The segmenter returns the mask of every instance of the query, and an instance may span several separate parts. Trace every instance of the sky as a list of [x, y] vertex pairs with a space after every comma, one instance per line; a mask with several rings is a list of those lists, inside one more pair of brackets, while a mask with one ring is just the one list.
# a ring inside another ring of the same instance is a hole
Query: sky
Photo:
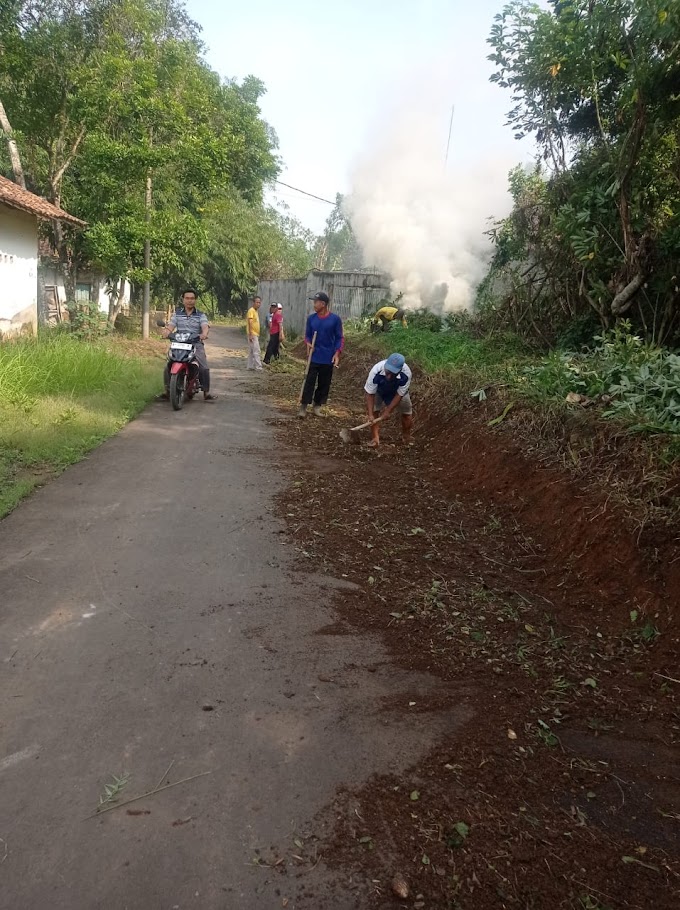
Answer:
[[[304, 0], [187, 0], [188, 13], [202, 26], [207, 62], [224, 77], [240, 80], [251, 73], [263, 80], [268, 91], [261, 101], [263, 115], [276, 131], [283, 165], [280, 180], [330, 200], [351, 190], [357, 164], [390, 129], [392, 119], [407, 105], [417, 108], [421, 98], [433, 119], [427, 141], [440, 143], [443, 167], [452, 107], [453, 131], [447, 168], [460, 173], [483, 164], [506, 171], [514, 164], [528, 161], [532, 150], [514, 140], [511, 128], [503, 125], [512, 101], [508, 92], [487, 81], [494, 68], [486, 58], [491, 48], [485, 43], [495, 15], [505, 6], [504, 0], [343, 0], [334, 3]], [[278, 186], [275, 195], [306, 226], [319, 233], [332, 207]]]

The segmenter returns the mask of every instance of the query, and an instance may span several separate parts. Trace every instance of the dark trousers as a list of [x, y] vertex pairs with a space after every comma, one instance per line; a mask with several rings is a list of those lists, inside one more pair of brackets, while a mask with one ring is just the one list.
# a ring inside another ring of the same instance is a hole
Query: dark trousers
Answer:
[[302, 405], [306, 406], [314, 402], [315, 405], [320, 406], [326, 404], [328, 398], [333, 376], [333, 364], [321, 364], [312, 362], [309, 367], [309, 371], [304, 386], [302, 398]]
[[280, 333], [277, 332], [270, 335], [269, 341], [267, 347], [264, 358], [264, 363], [269, 364], [272, 358], [275, 359], [279, 359], [280, 339]]
[[[210, 372], [203, 343], [200, 343], [195, 346], [196, 361], [199, 371], [199, 380], [202, 390], [207, 394], [210, 389]], [[167, 392], [170, 384], [170, 371], [171, 365], [168, 360], [164, 372], [164, 384]]]
[[381, 332], [386, 332], [391, 329], [392, 321], [386, 319], [382, 315], [379, 319], [379, 322], [372, 322], [370, 326], [370, 331], [373, 333]]

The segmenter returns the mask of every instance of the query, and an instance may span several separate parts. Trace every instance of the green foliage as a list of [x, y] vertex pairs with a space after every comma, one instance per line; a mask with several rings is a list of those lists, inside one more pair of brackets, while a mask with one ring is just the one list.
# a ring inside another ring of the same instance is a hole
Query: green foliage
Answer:
[[598, 404], [598, 413], [605, 419], [619, 421], [631, 431], [680, 434], [680, 356], [647, 342], [632, 332], [630, 323], [622, 322], [614, 329], [596, 338], [591, 348], [581, 352], [554, 350], [541, 357], [530, 351], [517, 335], [500, 333], [495, 335], [479, 333], [479, 319], [453, 317], [450, 321], [453, 327], [437, 332], [413, 324], [409, 313], [409, 328], [395, 327], [387, 334], [371, 335], [371, 344], [378, 344], [386, 355], [396, 350], [427, 373], [444, 372], [455, 378], [456, 382], [481, 401], [487, 399], [485, 388], [500, 381], [517, 396], [545, 405], [552, 401], [566, 408], [565, 399], [572, 392]]
[[441, 316], [424, 308], [408, 312], [408, 322], [410, 327], [417, 330], [422, 329], [435, 333], [439, 333], [442, 329], [443, 325], [443, 321]]
[[386, 354], [398, 351], [409, 361], [416, 364], [429, 373], [440, 371], [449, 372], [463, 372], [467, 374], [477, 374], [486, 370], [488, 375], [496, 370], [507, 370], [509, 365], [522, 358], [522, 344], [516, 337], [505, 335], [476, 337], [468, 330], [461, 328], [433, 332], [430, 327], [419, 327], [412, 324], [412, 313], [408, 312], [409, 326], [405, 329], [400, 325], [394, 326], [389, 333], [371, 336], [373, 343], [378, 343]]
[[130, 776], [127, 772], [119, 776], [113, 775], [110, 783], [104, 785], [104, 790], [100, 795], [96, 812], [99, 812], [108, 807], [118, 802], [120, 795], [129, 782]]
[[556, 338], [556, 346], [562, 350], [576, 351], [592, 347], [594, 340], [600, 331], [600, 325], [593, 312], [588, 312], [583, 314], [574, 316], [566, 325]]
[[[31, 186], [89, 223], [83, 234], [57, 228], [52, 242], [70, 271], [86, 263], [98, 267], [115, 283], [124, 277], [137, 284], [151, 278], [155, 295], [171, 298], [188, 279], [204, 286], [211, 284], [204, 272], [220, 273], [233, 290], [253, 286], [253, 263], [272, 263], [294, 271], [309, 263], [308, 238], [301, 239], [290, 224], [262, 206], [264, 186], [278, 175], [275, 134], [261, 116], [258, 104], [265, 86], [251, 75], [240, 83], [221, 80], [202, 59], [198, 25], [191, 21], [181, 0], [19, 0], [11, 4], [0, 25], [0, 94], [14, 128]], [[235, 227], [234, 209], [247, 223], [228, 255], [215, 262], [217, 223], [223, 217], [222, 237]], [[151, 241], [151, 272], [144, 267], [145, 241]], [[115, 320], [117, 305], [114, 296], [109, 321]], [[151, 206], [145, 201], [150, 180]]]
[[564, 399], [571, 391], [594, 399], [606, 395], [603, 417], [625, 421], [633, 430], [680, 434], [680, 356], [648, 343], [630, 332], [630, 325], [625, 323], [598, 339], [598, 347], [586, 354], [576, 354], [553, 352], [538, 364], [526, 368], [525, 372], [530, 390], [540, 395]]
[[614, 332], [610, 339], [604, 339], [599, 353], [601, 368], [608, 386], [607, 392], [613, 399], [605, 413], [607, 417], [625, 418], [637, 429], [680, 434], [680, 356], [645, 343], [637, 336], [628, 335], [623, 338]]
[[249, 205], [238, 193], [224, 193], [205, 209], [204, 225], [208, 239], [201, 270], [205, 284], [215, 295], [223, 313], [228, 310], [233, 298], [238, 299], [252, 290], [258, 279], [301, 277], [312, 267], [312, 251], [313, 236], [296, 219], [284, 215], [269, 207]]
[[337, 193], [335, 206], [326, 222], [324, 232], [316, 241], [314, 251], [314, 267], [321, 270], [356, 270], [363, 267], [363, 257], [362, 252], [343, 207], [344, 197]]
[[625, 312], [647, 337], [664, 342], [677, 336], [679, 324], [680, 208], [680, 71], [676, 65], [680, 40], [680, 6], [663, 0], [617, 0], [607, 3], [573, 0], [568, 3], [552, 1], [547, 9], [534, 3], [512, 2], [496, 18], [489, 41], [496, 70], [491, 79], [511, 92], [513, 105], [507, 118], [518, 136], [533, 135], [545, 164], [532, 172], [514, 171], [509, 180], [514, 203], [512, 214], [490, 232], [496, 248], [490, 274], [480, 289], [479, 305], [491, 318], [508, 323], [523, 334], [550, 343], [573, 319], [593, 315], [605, 330]]
[[110, 329], [106, 316], [100, 309], [97, 301], [93, 301], [83, 304], [78, 304], [74, 301], [68, 301], [67, 306], [70, 317], [70, 330], [77, 338], [90, 341], [108, 333]]

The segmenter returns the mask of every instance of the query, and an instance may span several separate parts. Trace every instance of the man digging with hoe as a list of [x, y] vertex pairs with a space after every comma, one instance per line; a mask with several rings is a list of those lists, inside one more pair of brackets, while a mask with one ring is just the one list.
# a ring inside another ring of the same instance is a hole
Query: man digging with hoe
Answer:
[[369, 422], [371, 427], [372, 441], [368, 444], [373, 447], [380, 445], [378, 417], [383, 422], [396, 410], [401, 416], [402, 442], [406, 445], [411, 445], [411, 434], [413, 422], [411, 401], [409, 391], [412, 377], [412, 373], [401, 354], [393, 353], [386, 359], [374, 365], [370, 372], [364, 388]]

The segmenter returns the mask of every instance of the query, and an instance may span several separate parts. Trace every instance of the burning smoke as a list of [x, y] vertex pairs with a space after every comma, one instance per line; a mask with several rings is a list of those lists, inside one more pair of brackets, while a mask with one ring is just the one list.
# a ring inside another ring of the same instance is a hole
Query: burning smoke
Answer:
[[394, 293], [403, 292], [402, 305], [412, 308], [426, 306], [438, 311], [462, 310], [472, 305], [476, 288], [486, 271], [490, 254], [490, 241], [484, 234], [492, 219], [504, 217], [511, 207], [507, 189], [507, 174], [513, 162], [488, 161], [466, 168], [455, 164], [457, 136], [455, 115], [448, 169], [444, 162], [449, 117], [444, 106], [424, 103], [422, 97], [404, 102], [369, 145], [369, 150], [358, 162], [353, 173], [352, 190], [345, 203], [346, 211], [363, 252], [366, 264], [378, 266], [390, 275]]

